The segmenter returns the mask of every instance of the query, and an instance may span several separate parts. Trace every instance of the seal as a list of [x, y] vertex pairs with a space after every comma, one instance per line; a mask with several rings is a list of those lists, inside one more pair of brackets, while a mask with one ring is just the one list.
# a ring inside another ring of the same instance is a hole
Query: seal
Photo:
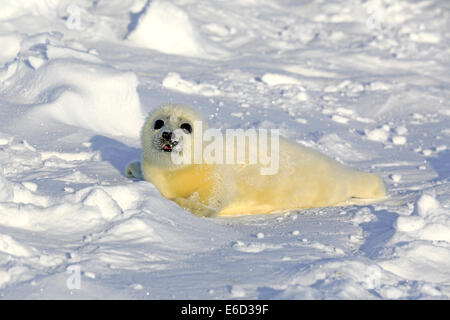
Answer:
[[[148, 115], [141, 131], [142, 159], [129, 164], [124, 173], [131, 178], [142, 179], [153, 183], [164, 197], [175, 202], [180, 206], [198, 216], [229, 216], [247, 214], [264, 214], [317, 207], [340, 206], [356, 203], [367, 203], [386, 197], [386, 187], [381, 177], [375, 174], [362, 172], [348, 167], [314, 150], [279, 137], [279, 159], [278, 170], [273, 174], [261, 174], [262, 163], [249, 163], [249, 148], [245, 148], [245, 163], [214, 163], [202, 162], [176, 163], [173, 159], [174, 153], [182, 154], [195, 149], [198, 139], [190, 139], [191, 145], [183, 144], [182, 136], [188, 137], [196, 134], [201, 136], [207, 130], [207, 126], [201, 115], [190, 107], [179, 104], [164, 104]], [[194, 124], [199, 122], [204, 124], [200, 129]], [[237, 155], [237, 143], [234, 147]], [[232, 150], [226, 149], [226, 154]], [[183, 135], [177, 134], [181, 131]]]

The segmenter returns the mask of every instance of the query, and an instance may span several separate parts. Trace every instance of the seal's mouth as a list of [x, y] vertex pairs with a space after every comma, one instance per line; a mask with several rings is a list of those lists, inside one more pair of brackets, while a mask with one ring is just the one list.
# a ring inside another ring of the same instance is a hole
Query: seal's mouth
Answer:
[[171, 152], [173, 151], [173, 147], [174, 147], [179, 143], [176, 141], [168, 141], [170, 142], [166, 142], [162, 147], [161, 150], [165, 152]]
[[166, 152], [172, 152], [172, 146], [169, 144], [165, 144], [162, 148], [163, 151]]

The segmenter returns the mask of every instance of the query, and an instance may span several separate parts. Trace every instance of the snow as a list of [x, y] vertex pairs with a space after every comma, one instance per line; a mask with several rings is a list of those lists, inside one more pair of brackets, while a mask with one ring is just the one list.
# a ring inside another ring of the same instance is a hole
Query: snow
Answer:
[[162, 86], [171, 90], [177, 91], [188, 94], [196, 94], [205, 96], [212, 97], [220, 95], [220, 91], [218, 90], [216, 86], [207, 84], [195, 83], [186, 80], [181, 78], [180, 74], [173, 72], [171, 72], [163, 79]]
[[[0, 260], [0, 298], [212, 299], [449, 299], [450, 293], [450, 92], [449, 9], [445, 0], [417, 1], [358, 0], [346, 1], [196, 1], [176, 0], [70, 1], [13, 0], [3, 2], [0, 14]], [[192, 105], [205, 115], [211, 128], [256, 128], [279, 129], [283, 136], [320, 151], [345, 164], [382, 175], [391, 195], [386, 201], [343, 207], [294, 211], [264, 216], [246, 216], [230, 218], [197, 218], [161, 196], [150, 182], [129, 180], [123, 175], [126, 164], [141, 157], [139, 131], [147, 113], [166, 101]], [[72, 270], [80, 270], [80, 289], [67, 286]]]
[[153, 1], [145, 5], [149, 8], [144, 8], [142, 14], [137, 23], [136, 29], [132, 30], [128, 37], [129, 40], [138, 45], [152, 49], [156, 49], [165, 53], [174, 54], [201, 55], [202, 51], [202, 46], [198, 39], [198, 35], [196, 30], [192, 24], [188, 15], [181, 9], [169, 2], [163, 1]]
[[424, 194], [417, 201], [414, 212], [409, 216], [401, 216], [397, 219], [395, 227], [399, 232], [396, 233], [396, 238], [403, 234], [414, 239], [444, 241], [450, 242], [450, 230], [449, 226], [450, 218], [445, 210], [441, 206], [439, 202], [432, 195]]
[[389, 129], [386, 130], [385, 128], [377, 128], [366, 132], [367, 139], [374, 141], [382, 142], [382, 143], [387, 141], [389, 136]]
[[[66, 124], [72, 125], [110, 134], [137, 137], [135, 127], [136, 123], [143, 123], [143, 116], [140, 105], [137, 90], [138, 80], [134, 73], [120, 71], [106, 65], [95, 56], [75, 50], [44, 44], [53, 39], [41, 39], [33, 48], [39, 48], [39, 57], [31, 56], [25, 61], [20, 61], [15, 74], [7, 79], [7, 83], [1, 88], [1, 92], [12, 100], [17, 100], [23, 103], [32, 104], [27, 117], [44, 122], [51, 118]], [[31, 54], [31, 49], [22, 54]], [[124, 104], [128, 106], [127, 110], [123, 109]], [[39, 60], [30, 60], [32, 58]]]
[[262, 80], [264, 82], [270, 86], [273, 86], [285, 84], [290, 84], [297, 85], [295, 84], [301, 85], [301, 82], [295, 78], [279, 74], [276, 74], [268, 73], [263, 75]]
[[134, 44], [143, 47], [160, 51], [169, 54], [180, 54], [188, 56], [207, 58], [212, 49], [206, 40], [202, 39], [197, 29], [186, 12], [176, 5], [170, 2], [162, 0], [148, 1], [145, 6], [140, 12], [134, 29], [129, 31], [127, 38]]
[[395, 136], [392, 138], [392, 142], [397, 145], [402, 145], [406, 144], [407, 138], [403, 136]]
[[18, 35], [13, 33], [9, 34], [5, 33], [7, 34], [0, 33], [0, 41], [2, 44], [3, 49], [0, 53], [0, 63], [3, 64], [15, 58], [19, 52], [20, 48], [21, 37]]

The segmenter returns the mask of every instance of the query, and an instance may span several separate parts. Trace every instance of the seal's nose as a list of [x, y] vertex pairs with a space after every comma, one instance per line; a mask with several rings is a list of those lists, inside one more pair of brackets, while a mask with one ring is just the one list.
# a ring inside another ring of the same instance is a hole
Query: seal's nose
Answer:
[[167, 140], [171, 140], [172, 136], [172, 132], [169, 132], [165, 131], [162, 133], [162, 137]]

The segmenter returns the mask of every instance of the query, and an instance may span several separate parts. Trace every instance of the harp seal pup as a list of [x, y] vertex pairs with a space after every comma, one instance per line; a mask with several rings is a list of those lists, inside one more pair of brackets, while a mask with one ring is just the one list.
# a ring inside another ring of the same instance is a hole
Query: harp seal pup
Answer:
[[[179, 104], [164, 104], [149, 114], [141, 130], [142, 159], [129, 164], [125, 171], [126, 176], [152, 182], [164, 197], [175, 202], [180, 206], [198, 216], [229, 216], [247, 214], [265, 214], [290, 210], [318, 207], [338, 206], [356, 203], [366, 203], [386, 197], [386, 187], [382, 179], [376, 174], [363, 172], [347, 167], [328, 157], [314, 150], [279, 137], [279, 169], [275, 175], [261, 175], [259, 164], [210, 164], [206, 163], [176, 164], [172, 161], [171, 154], [176, 151], [178, 141], [174, 137], [174, 131], [181, 128], [185, 134], [194, 134], [194, 121], [202, 121], [204, 130], [206, 126], [201, 115], [190, 107]], [[196, 142], [192, 139], [191, 149]]]

